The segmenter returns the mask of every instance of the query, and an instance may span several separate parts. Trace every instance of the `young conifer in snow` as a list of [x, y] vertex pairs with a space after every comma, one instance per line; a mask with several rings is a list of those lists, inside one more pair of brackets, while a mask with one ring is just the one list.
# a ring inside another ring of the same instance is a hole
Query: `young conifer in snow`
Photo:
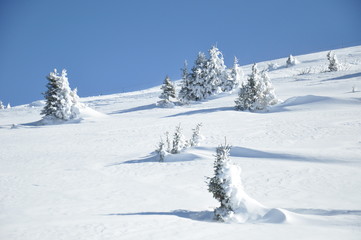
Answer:
[[286, 62], [287, 66], [288, 67], [293, 66], [299, 63], [298, 61], [294, 56], [290, 55], [289, 56]]
[[229, 158], [231, 146], [225, 144], [217, 147], [216, 152], [216, 158], [214, 164], [214, 176], [211, 178], [207, 178], [209, 179], [208, 186], [208, 191], [213, 194], [213, 197], [220, 202], [220, 207], [216, 208], [214, 212], [215, 218], [218, 221], [225, 221], [234, 214], [234, 210], [232, 207], [230, 192], [230, 186], [233, 182], [232, 175], [230, 175], [230, 170], [232, 167]]
[[256, 109], [257, 105], [257, 99], [260, 97], [261, 93], [260, 85], [261, 77], [256, 65], [255, 63], [252, 67], [252, 72], [248, 79], [247, 83], [243, 84], [239, 92], [238, 97], [235, 101], [236, 105], [235, 108], [242, 111], [249, 110], [251, 111]]
[[329, 62], [329, 66], [328, 67], [329, 71], [338, 71], [340, 67], [338, 61], [338, 60], [335, 54], [333, 53], [335, 52], [330, 51], [329, 53], [328, 51], [327, 58]]
[[176, 98], [175, 93], [175, 88], [173, 84], [168, 76], [167, 75], [161, 87], [162, 92], [159, 98], [161, 99], [163, 99], [156, 104], [163, 107], [173, 107], [174, 105], [172, 101], [170, 100]]
[[5, 109], [5, 108], [2, 101], [0, 101], [0, 109]]
[[189, 142], [191, 147], [196, 146], [198, 146], [201, 141], [203, 138], [203, 137], [200, 133], [200, 128], [202, 127], [202, 123], [198, 123], [194, 129], [193, 130], [192, 138], [191, 138]]
[[227, 82], [226, 69], [222, 52], [215, 46], [214, 46], [208, 51], [210, 57], [207, 62], [207, 65], [205, 73], [205, 94], [206, 92], [205, 99], [209, 96], [217, 94], [221, 92], [222, 92], [222, 88], [224, 88]]
[[275, 90], [271, 82], [271, 80], [267, 73], [267, 71], [262, 71], [261, 74], [261, 80], [262, 88], [261, 86], [262, 92], [262, 93], [259, 99], [259, 105], [258, 109], [260, 110], [265, 109], [269, 106], [277, 104], [279, 101], [277, 97], [276, 98]]
[[220, 206], [214, 210], [215, 219], [219, 221], [226, 222], [230, 220], [234, 220], [238, 222], [257, 221], [263, 218], [270, 210], [249, 196], [244, 190], [241, 177], [241, 168], [238, 166], [231, 163], [229, 157], [231, 147], [226, 144], [218, 147], [216, 151], [216, 158], [214, 164], [214, 177], [209, 178], [208, 187], [208, 191], [212, 193], [214, 198], [220, 202]]
[[186, 104], [191, 100], [190, 98], [192, 90], [191, 83], [190, 75], [188, 71], [188, 65], [187, 61], [184, 62], [184, 66], [185, 67], [181, 68], [182, 74], [182, 84], [181, 89], [178, 94], [178, 99], [181, 103]]
[[180, 153], [183, 149], [187, 147], [186, 141], [183, 135], [182, 130], [180, 126], [181, 125], [177, 126], [173, 137], [173, 144], [171, 152], [172, 154], [176, 154]]
[[227, 71], [227, 79], [222, 86], [222, 91], [225, 92], [230, 92], [238, 87], [241, 81], [242, 75], [243, 77], [243, 72], [238, 63], [238, 60], [235, 56], [234, 59], [234, 63], [232, 68]]
[[156, 151], [159, 163], [160, 162], [164, 162], [165, 158], [168, 153], [166, 150], [166, 147], [164, 142], [162, 138], [158, 144]]
[[76, 91], [71, 91], [67, 77], [67, 73], [64, 68], [60, 76], [55, 68], [53, 73], [52, 71], [47, 78], [49, 82], [48, 82], [47, 86], [48, 90], [44, 94], [46, 101], [46, 103], [41, 113], [45, 117], [50, 117], [59, 119], [63, 120], [67, 120], [77, 118], [79, 113], [79, 108], [78, 100], [79, 98]]
[[8, 109], [12, 108], [11, 107], [10, 103], [8, 103], [6, 108]]

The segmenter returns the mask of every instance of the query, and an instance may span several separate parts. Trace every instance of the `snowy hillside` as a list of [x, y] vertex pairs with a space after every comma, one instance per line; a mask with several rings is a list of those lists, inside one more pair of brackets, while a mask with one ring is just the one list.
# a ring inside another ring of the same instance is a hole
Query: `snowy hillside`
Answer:
[[[255, 113], [234, 110], [234, 103], [237, 93], [219, 95], [203, 102], [172, 108], [159, 108], [155, 105], [160, 94], [160, 87], [135, 92], [85, 98], [81, 101], [94, 110], [83, 113], [83, 121], [41, 126], [35, 123], [41, 119], [40, 112], [44, 105], [43, 100], [0, 111], [0, 239], [18, 240], [143, 239], [303, 239], [361, 239], [361, 46], [334, 50], [343, 66], [343, 70], [335, 72], [323, 72], [327, 67], [326, 51], [297, 57], [300, 64], [286, 68], [286, 58], [260, 63], [259, 68], [267, 68], [268, 62], [277, 63], [280, 67], [269, 72], [277, 96], [285, 102], [272, 107], [269, 112]], [[242, 168], [242, 180], [245, 192], [253, 199], [273, 211], [261, 221], [221, 223], [213, 221], [213, 211], [219, 204], [207, 190], [206, 177], [212, 177], [215, 148], [223, 143], [225, 137], [231, 146], [231, 161]], [[189, 148], [183, 153], [171, 155], [162, 163], [157, 162], [154, 151], [161, 136], [167, 131], [172, 133], [179, 123], [187, 137], [191, 137], [191, 130], [198, 123], [203, 123], [202, 134], [205, 138], [198, 147]], [[243, 66], [244, 73], [249, 75], [251, 66]]]

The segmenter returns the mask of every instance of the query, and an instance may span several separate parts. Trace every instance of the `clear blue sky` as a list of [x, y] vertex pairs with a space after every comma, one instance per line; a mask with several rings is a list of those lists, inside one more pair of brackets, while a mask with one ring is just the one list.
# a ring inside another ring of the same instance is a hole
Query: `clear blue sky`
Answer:
[[216, 42], [225, 57], [226, 65], [232, 65], [233, 55], [239, 58], [241, 65], [283, 57], [349, 46], [361, 45], [361, 0], [266, 0], [262, 1], [252, 0], [141, 0], [0, 0], [0, 99], [6, 104], [19, 105], [42, 99], [47, 81], [45, 77], [53, 69], [67, 68], [71, 88], [78, 87], [78, 92], [81, 97], [143, 89], [161, 84], [167, 73], [173, 80], [180, 78], [180, 70], [186, 58], [191, 66], [199, 50], [205, 52]]

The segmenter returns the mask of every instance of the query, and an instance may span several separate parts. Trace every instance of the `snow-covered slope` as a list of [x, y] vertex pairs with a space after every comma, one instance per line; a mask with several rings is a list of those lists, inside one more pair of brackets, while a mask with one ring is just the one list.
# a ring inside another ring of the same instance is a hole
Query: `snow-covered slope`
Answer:
[[[269, 74], [276, 89], [276, 93], [284, 102], [272, 108], [266, 113], [237, 112], [233, 110], [236, 93], [222, 95], [200, 103], [169, 109], [155, 107], [160, 91], [159, 87], [137, 92], [85, 98], [81, 100], [97, 112], [86, 112], [82, 121], [58, 125], [39, 126], [34, 123], [41, 119], [40, 114], [43, 105], [41, 101], [0, 111], [0, 239], [8, 240], [59, 239], [73, 240], [86, 239], [313, 239], [361, 239], [361, 91], [361, 56], [361, 46], [334, 51], [343, 64], [344, 70], [336, 72], [319, 72], [327, 67], [326, 52], [295, 57], [302, 63], [290, 68], [284, 67], [287, 58], [271, 61], [281, 66]], [[231, 160], [242, 168], [242, 182], [249, 197], [272, 210], [262, 221], [249, 223], [219, 223], [212, 220], [213, 209], [219, 205], [207, 190], [206, 177], [212, 176], [215, 148], [225, 140], [232, 145]], [[190, 137], [192, 128], [199, 122], [203, 123], [202, 135], [206, 137], [199, 147], [190, 148], [180, 154], [169, 156], [164, 163], [156, 162], [153, 152], [160, 137], [167, 131], [173, 132], [175, 127], [180, 124], [186, 136]], [[245, 73], [250, 73], [250, 66], [243, 66]], [[266, 62], [258, 64], [261, 69], [267, 67]]]

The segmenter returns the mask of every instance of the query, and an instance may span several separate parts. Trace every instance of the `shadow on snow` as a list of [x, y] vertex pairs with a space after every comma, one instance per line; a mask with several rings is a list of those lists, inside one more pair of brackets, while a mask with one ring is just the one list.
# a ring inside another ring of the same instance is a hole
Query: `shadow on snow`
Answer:
[[342, 80], [352, 78], [361, 77], [361, 72], [357, 72], [359, 73], [349, 74], [333, 78], [322, 80], [322, 82], [332, 81], [337, 80]]
[[[178, 154], [170, 154], [166, 156], [164, 162], [159, 162], [162, 163], [183, 162], [193, 161], [194, 160], [202, 158], [195, 154], [184, 152], [182, 152]], [[153, 154], [139, 159], [132, 160], [128, 160], [123, 162], [114, 163], [107, 166], [112, 166], [124, 164], [130, 164], [149, 163], [155, 162], [159, 163], [156, 153]]]
[[192, 115], [197, 114], [205, 114], [214, 112], [225, 111], [233, 111], [235, 110], [234, 107], [220, 107], [216, 108], [211, 108], [201, 109], [189, 111], [182, 113], [180, 113], [172, 115], [166, 116], [166, 118], [182, 116]]
[[263, 151], [240, 147], [232, 147], [231, 152], [230, 150], [230, 155], [234, 157], [253, 158], [278, 159], [277, 160], [299, 161], [306, 162], [330, 163], [344, 163], [344, 161], [328, 159], [324, 159], [312, 157], [296, 155], [291, 154], [277, 153], [265, 152]]
[[213, 218], [214, 216], [213, 211], [198, 211], [178, 210], [174, 210], [176, 211], [166, 212], [149, 212], [129, 213], [117, 213], [107, 214], [107, 216], [177, 216], [177, 217], [189, 219], [197, 221], [214, 222]]
[[153, 104], [152, 104], [141, 106], [136, 107], [122, 110], [113, 112], [109, 114], [118, 114], [134, 112], [140, 111], [149, 110], [153, 109], [157, 107], [155, 103]]

